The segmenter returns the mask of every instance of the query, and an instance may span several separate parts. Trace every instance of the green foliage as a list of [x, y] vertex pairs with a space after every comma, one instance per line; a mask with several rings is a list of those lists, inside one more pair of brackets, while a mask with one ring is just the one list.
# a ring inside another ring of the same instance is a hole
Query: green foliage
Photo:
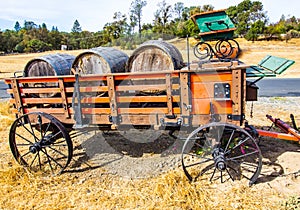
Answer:
[[265, 29], [265, 25], [263, 21], [259, 20], [255, 22], [251, 25], [251, 27], [247, 33], [246, 33], [245, 37], [247, 40], [256, 41], [259, 35], [259, 34], [263, 34]]
[[[255, 22], [259, 21], [264, 23], [265, 25], [267, 21], [267, 19], [263, 10], [263, 6], [261, 2], [257, 1], [253, 2], [249, 0], [245, 0], [236, 6], [232, 6], [227, 9], [226, 12], [230, 18], [231, 18], [235, 25], [237, 29], [236, 28], [236, 33], [243, 36], [249, 33], [251, 26], [255, 26], [256, 28]], [[253, 29], [251, 33], [255, 33], [257, 29]]]
[[[32, 21], [25, 21], [23, 26], [16, 22], [13, 30], [0, 31], [0, 51], [5, 53], [20, 52], [33, 52], [49, 50], [57, 50], [61, 49], [61, 45], [67, 45], [69, 50], [84, 49], [101, 46], [119, 46], [123, 49], [129, 50], [150, 39], [171, 39], [175, 37], [197, 36], [199, 32], [198, 26], [194, 24], [190, 17], [196, 13], [208, 11], [215, 9], [212, 5], [197, 5], [189, 7], [185, 7], [183, 2], [174, 2], [174, 5], [170, 5], [163, 0], [157, 5], [157, 9], [152, 23], [142, 24], [142, 10], [147, 4], [147, 0], [132, 0], [129, 10], [129, 19], [126, 15], [119, 12], [114, 12], [113, 21], [105, 24], [102, 30], [96, 32], [82, 31], [79, 21], [75, 20], [70, 33], [64, 32], [60, 32], [57, 28], [53, 26], [50, 32], [48, 29], [46, 23], [42, 23], [42, 25], [38, 25]], [[263, 35], [270, 38], [279, 37], [283, 34], [287, 34], [286, 38], [300, 37], [300, 21], [294, 16], [287, 18], [283, 15], [277, 23], [268, 24], [268, 19], [263, 9], [263, 4], [259, 1], [244, 0], [239, 4], [235, 6], [229, 7], [226, 11], [235, 24], [236, 28], [236, 35], [242, 36], [249, 40], [256, 41], [259, 36]], [[135, 29], [138, 25], [138, 30], [135, 34]]]
[[147, 1], [138, 0], [134, 0], [133, 2], [132, 0], [130, 11], [130, 21], [131, 31], [134, 31], [134, 27], [137, 26], [138, 26], [138, 31], [140, 35], [141, 33], [142, 28], [141, 24], [142, 12], [143, 6], [144, 8], [147, 4]]
[[77, 19], [74, 21], [74, 22], [73, 26], [71, 30], [73, 33], [80, 33], [82, 30], [80, 25]]
[[26, 43], [25, 48], [25, 52], [37, 52], [49, 50], [51, 49], [51, 45], [44, 42], [38, 39], [34, 39], [30, 40], [30, 41]]
[[15, 24], [14, 28], [16, 32], [20, 31], [21, 29], [21, 27], [18, 21], [15, 23]]

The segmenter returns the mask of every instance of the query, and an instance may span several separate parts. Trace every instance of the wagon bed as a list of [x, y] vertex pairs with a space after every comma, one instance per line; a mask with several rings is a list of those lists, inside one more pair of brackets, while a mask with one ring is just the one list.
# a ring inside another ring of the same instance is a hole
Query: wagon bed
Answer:
[[48, 77], [29, 77], [9, 78], [4, 81], [11, 87], [8, 91], [12, 96], [11, 102], [14, 106], [13, 112], [19, 116], [32, 112], [47, 112], [66, 124], [73, 124], [78, 127], [88, 124], [97, 124], [114, 126], [123, 125], [152, 125], [158, 128], [174, 122], [174, 126], [198, 126], [208, 123], [213, 115], [217, 115], [223, 119], [220, 121], [241, 125], [244, 119], [244, 109], [246, 93], [246, 65], [241, 65], [229, 63], [222, 63], [208, 69], [193, 71], [184, 70], [156, 72], [107, 74], [103, 75], [80, 75]]

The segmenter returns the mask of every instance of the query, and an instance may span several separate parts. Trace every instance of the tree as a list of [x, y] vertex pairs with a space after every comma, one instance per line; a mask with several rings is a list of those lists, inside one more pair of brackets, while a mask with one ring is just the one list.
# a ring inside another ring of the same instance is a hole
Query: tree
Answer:
[[133, 30], [135, 26], [138, 25], [138, 30], [139, 34], [141, 34], [141, 30], [142, 28], [141, 24], [142, 10], [147, 4], [147, 2], [145, 1], [139, 0], [135, 0], [131, 3], [130, 12], [130, 19], [131, 23], [130, 24], [133, 28]]
[[204, 12], [211, 11], [215, 8], [211, 5], [209, 4], [207, 5], [203, 5], [201, 9], [201, 12]]
[[48, 30], [47, 29], [47, 27], [45, 23], [42, 23], [42, 24], [41, 28], [44, 29]]
[[256, 41], [259, 35], [259, 34], [263, 34], [265, 30], [265, 25], [263, 21], [257, 20], [259, 21], [254, 22], [251, 26], [250, 30], [246, 33], [245, 37], [247, 40], [251, 40], [252, 42]]
[[74, 21], [74, 22], [73, 26], [71, 30], [73, 33], [80, 33], [82, 30], [80, 25], [77, 19]]
[[15, 23], [15, 24], [14, 28], [16, 32], [20, 31], [21, 29], [21, 27], [18, 21]]
[[236, 28], [236, 33], [241, 35], [245, 35], [250, 29], [251, 25], [252, 25], [257, 21], [262, 21], [265, 25], [267, 22], [267, 18], [264, 11], [263, 10], [263, 6], [261, 2], [257, 1], [252, 2], [249, 0], [244, 0], [244, 1], [237, 5], [238, 6], [233, 6], [229, 7], [226, 11], [227, 13], [234, 23], [237, 29]]
[[164, 1], [158, 3], [159, 10], [156, 10], [154, 17], [155, 15], [154, 26], [154, 31], [160, 33], [164, 34], [168, 33], [168, 31], [167, 24], [168, 24], [170, 19], [172, 16], [172, 9], [171, 5], [167, 4], [165, 0], [162, 0]]
[[174, 12], [177, 17], [176, 19], [180, 20], [182, 19], [182, 15], [184, 11], [184, 3], [180, 2], [176, 2], [178, 3], [175, 3], [174, 8]]
[[32, 21], [26, 21], [25, 19], [24, 26], [25, 30], [29, 30], [27, 31], [37, 28], [37, 25]]
[[126, 22], [127, 18], [126, 19], [126, 15], [121, 14], [120, 12], [116, 12], [113, 17], [114, 21], [111, 23], [106, 23], [103, 29], [104, 33], [103, 40], [104, 38], [106, 42], [110, 42], [115, 39], [117, 39], [122, 36], [122, 35], [126, 30], [128, 26]]

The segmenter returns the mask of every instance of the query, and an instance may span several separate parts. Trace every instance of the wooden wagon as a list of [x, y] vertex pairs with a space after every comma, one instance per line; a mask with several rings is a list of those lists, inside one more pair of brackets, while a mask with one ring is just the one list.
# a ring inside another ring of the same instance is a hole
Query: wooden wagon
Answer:
[[[16, 115], [16, 119], [11, 127], [9, 135], [9, 142], [13, 155], [18, 162], [34, 171], [41, 170], [56, 174], [62, 173], [72, 159], [73, 147], [69, 131], [95, 125], [104, 130], [125, 130], [132, 126], [141, 128], [150, 126], [154, 131], [160, 129], [169, 130], [171, 134], [178, 130], [185, 130], [189, 135], [184, 141], [182, 152], [182, 165], [185, 173], [190, 180], [195, 180], [200, 176], [206, 176], [211, 180], [220, 179], [222, 183], [227, 180], [248, 179], [250, 184], [254, 183], [260, 174], [262, 163], [262, 156], [256, 139], [259, 134], [269, 136], [273, 134], [260, 131], [245, 123], [245, 105], [247, 100], [257, 100], [257, 89], [250, 86], [246, 79], [249, 67], [236, 61], [229, 62], [212, 62], [190, 70], [175, 70], [156, 72], [110, 73], [99, 75], [82, 75], [78, 74], [62, 76], [20, 77], [6, 78], [5, 82], [9, 85], [8, 93], [12, 94], [10, 101], [13, 105], [13, 111]], [[286, 138], [295, 141], [300, 141], [299, 133], [290, 134], [287, 130]]]

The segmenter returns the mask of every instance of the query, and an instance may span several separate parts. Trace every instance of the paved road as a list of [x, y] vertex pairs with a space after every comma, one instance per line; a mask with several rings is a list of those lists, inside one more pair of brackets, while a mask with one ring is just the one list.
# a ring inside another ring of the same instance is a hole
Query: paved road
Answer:
[[256, 83], [256, 84], [259, 88], [258, 95], [262, 97], [281, 97], [296, 96], [300, 96], [300, 78], [264, 78]]
[[[259, 90], [258, 95], [262, 97], [281, 97], [296, 96], [300, 97], [300, 78], [291, 79], [281, 78], [265, 78], [256, 83], [256, 84], [259, 88]], [[5, 99], [11, 97], [6, 93], [7, 86], [3, 81], [0, 81], [0, 98]]]
[[8, 85], [4, 83], [5, 82], [0, 80], [0, 98], [3, 99], [11, 97], [10, 96], [6, 91], [6, 90], [8, 87]]

